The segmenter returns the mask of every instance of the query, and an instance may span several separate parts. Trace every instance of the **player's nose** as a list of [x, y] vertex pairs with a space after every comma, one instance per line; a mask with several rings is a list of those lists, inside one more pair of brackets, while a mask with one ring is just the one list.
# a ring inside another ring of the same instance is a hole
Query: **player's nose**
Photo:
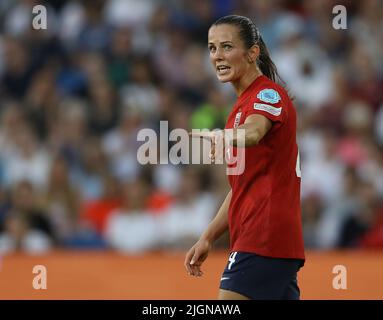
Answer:
[[211, 54], [212, 60], [215, 62], [222, 61], [223, 59], [223, 51], [219, 48], [217, 49], [213, 52]]

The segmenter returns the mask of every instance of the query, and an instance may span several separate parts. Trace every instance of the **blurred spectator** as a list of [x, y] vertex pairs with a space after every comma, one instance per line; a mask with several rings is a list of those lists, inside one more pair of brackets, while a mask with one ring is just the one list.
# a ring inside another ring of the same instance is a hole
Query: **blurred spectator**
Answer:
[[64, 157], [57, 156], [53, 161], [49, 175], [49, 179], [46, 191], [42, 199], [43, 206], [44, 206], [55, 234], [59, 243], [63, 243], [74, 234], [78, 220], [80, 199], [78, 191], [70, 182], [69, 166]]
[[302, 164], [302, 196], [303, 200], [307, 196], [313, 194], [318, 194], [321, 199], [327, 204], [337, 201], [342, 193], [342, 188], [344, 165], [339, 158], [337, 152], [337, 140], [333, 133], [329, 132], [324, 132], [319, 141], [319, 148], [316, 154], [311, 154], [305, 163]]
[[5, 219], [8, 214], [11, 207], [11, 202], [10, 197], [8, 193], [5, 189], [1, 187], [0, 190], [0, 231], [1, 233], [4, 229], [4, 223]]
[[13, 137], [15, 145], [15, 149], [3, 158], [3, 176], [5, 185], [11, 187], [24, 180], [28, 180], [33, 186], [42, 190], [46, 187], [51, 163], [51, 157], [44, 145], [41, 145], [35, 133], [31, 127], [25, 123], [23, 127], [20, 127]]
[[343, 124], [345, 131], [343, 135], [339, 140], [338, 153], [344, 164], [351, 166], [358, 167], [364, 164], [367, 160], [367, 141], [372, 141], [372, 134], [371, 130], [372, 122], [372, 111], [366, 103], [356, 101], [346, 105], [347, 111], [343, 116]]
[[90, 101], [88, 113], [89, 115], [89, 128], [90, 134], [97, 136], [101, 136], [105, 134], [109, 131], [116, 127], [119, 117], [119, 106], [117, 100], [116, 93], [109, 83], [104, 79], [96, 79], [92, 81], [91, 80], [89, 88]]
[[16, 215], [20, 215], [27, 223], [29, 228], [35, 229], [40, 231], [44, 233], [48, 236], [53, 240], [56, 240], [54, 231], [52, 227], [48, 213], [45, 209], [42, 202], [41, 193], [38, 192], [38, 189], [35, 189], [32, 184], [27, 181], [20, 181], [12, 190], [11, 197], [11, 201], [12, 205], [10, 214], [11, 216], [13, 212]]
[[4, 66], [4, 70], [0, 82], [0, 91], [3, 97], [14, 98], [23, 97], [27, 90], [33, 75], [33, 67], [30, 60], [30, 56], [28, 53], [28, 48], [19, 40], [9, 37], [3, 38]]
[[145, 209], [145, 204], [148, 194], [148, 186], [145, 180], [141, 178], [133, 182], [125, 183], [122, 190], [122, 203], [121, 207], [113, 211], [110, 215], [107, 220], [105, 232], [105, 237], [109, 245], [121, 252], [135, 254], [158, 248], [160, 232], [158, 222], [155, 216]]
[[367, 159], [358, 169], [359, 174], [363, 177], [363, 179], [372, 183], [375, 189], [379, 196], [383, 198], [383, 155], [382, 148], [373, 143], [371, 140], [367, 140], [365, 144], [366, 151], [367, 155]]
[[156, 1], [150, 0], [143, 0], [139, 2], [132, 0], [111, 0], [107, 2], [104, 10], [105, 18], [105, 22], [118, 26], [124, 25], [133, 26], [137, 27], [141, 25], [146, 25], [156, 7]]
[[38, 253], [45, 252], [52, 248], [56, 239], [46, 211], [42, 208], [41, 201], [36, 195], [36, 191], [30, 183], [26, 181], [22, 181], [12, 188], [11, 202], [12, 204], [10, 209], [7, 213], [3, 222], [3, 230], [0, 234], [0, 253], [8, 253], [17, 250], [25, 251], [31, 253]]
[[87, 115], [86, 112], [87, 106], [83, 101], [76, 99], [62, 100], [57, 107], [57, 111], [51, 122], [49, 123], [48, 138], [49, 149], [53, 152], [58, 154], [62, 153], [69, 162], [70, 168], [77, 168], [80, 164], [82, 153], [82, 148], [85, 144], [87, 127], [86, 119]]
[[381, 205], [374, 208], [373, 207], [373, 211], [375, 209], [376, 210], [374, 214], [374, 220], [371, 227], [369, 229], [361, 238], [359, 243], [361, 248], [372, 249], [382, 249], [383, 247], [383, 206]]
[[28, 119], [41, 140], [46, 140], [48, 135], [50, 123], [55, 119], [57, 111], [56, 107], [59, 102], [59, 96], [55, 84], [57, 73], [57, 69], [53, 61], [34, 74], [30, 85], [25, 95], [25, 114]]
[[119, 89], [123, 85], [130, 80], [132, 64], [133, 64], [133, 53], [131, 40], [132, 36], [132, 30], [127, 27], [122, 27], [114, 30], [111, 38], [111, 42], [108, 51], [107, 55], [108, 61], [108, 76], [115, 87]]
[[380, 217], [379, 213], [378, 200], [376, 192], [374, 189], [372, 184], [368, 183], [362, 183], [358, 189], [358, 198], [359, 204], [355, 213], [355, 214], [347, 218], [343, 223], [340, 231], [340, 235], [338, 245], [341, 248], [351, 248], [360, 247], [362, 239], [366, 236], [365, 241], [364, 239], [366, 247], [369, 241], [373, 242], [371, 235], [369, 240], [366, 235], [378, 221]]
[[15, 101], [3, 101], [1, 108], [1, 115], [0, 138], [0, 146], [2, 151], [0, 155], [0, 158], [2, 162], [2, 183], [4, 183], [4, 165], [3, 163], [6, 158], [11, 156], [15, 153], [17, 149], [16, 140], [17, 133], [22, 130], [25, 125], [26, 120], [23, 112], [22, 107], [18, 102], [14, 100]]
[[173, 29], [168, 32], [167, 36], [162, 43], [158, 45], [158, 47], [153, 55], [154, 70], [161, 80], [173, 87], [178, 89], [186, 86], [187, 79], [186, 74], [186, 70], [188, 67], [184, 62], [185, 56], [188, 46], [187, 35], [185, 31], [181, 29]]
[[183, 174], [180, 187], [176, 195], [175, 201], [162, 216], [163, 232], [162, 236], [165, 248], [174, 248], [185, 249], [197, 241], [206, 226], [211, 220], [216, 212], [218, 205], [210, 192], [201, 193], [202, 185], [201, 175], [204, 173], [192, 167], [188, 167]]
[[74, 54], [70, 55], [63, 59], [57, 74], [56, 84], [58, 93], [62, 96], [72, 97], [76, 97], [80, 98], [84, 96], [87, 88], [88, 80], [86, 72], [87, 71], [83, 65], [83, 60], [87, 58], [87, 56], [79, 51]]
[[137, 134], [143, 125], [143, 119], [142, 115], [139, 111], [132, 108], [125, 107], [122, 111], [118, 126], [109, 131], [102, 139], [102, 147], [110, 162], [112, 173], [121, 180], [124, 181], [134, 180], [139, 173], [140, 168], [137, 159], [137, 150], [139, 146], [137, 139]]
[[109, 43], [109, 39], [111, 32], [111, 26], [103, 21], [103, 11], [105, 3], [101, 0], [86, 0], [83, 2], [85, 11], [85, 22], [82, 26], [82, 28], [78, 35], [77, 43], [76, 47], [82, 50], [99, 51], [104, 51]]
[[301, 207], [302, 213], [303, 232], [305, 248], [314, 249], [319, 248], [319, 237], [318, 232], [319, 230], [318, 225], [320, 221], [322, 213], [322, 206], [320, 197], [313, 194], [303, 199]]
[[131, 80], [132, 82], [121, 88], [120, 92], [123, 105], [128, 105], [133, 107], [139, 111], [143, 114], [147, 116], [151, 114], [156, 114], [158, 111], [159, 97], [157, 88], [154, 86], [150, 71], [151, 67], [149, 63], [145, 61], [136, 61], [132, 67], [131, 74]]
[[82, 150], [80, 161], [76, 171], [74, 171], [72, 178], [75, 184], [77, 185], [80, 196], [83, 201], [93, 200], [101, 198], [104, 192], [104, 181], [103, 177], [107, 174], [108, 165], [106, 156], [102, 149], [101, 141], [95, 137], [87, 140], [83, 146], [85, 150]]
[[103, 178], [103, 192], [101, 196], [94, 199], [90, 199], [82, 202], [81, 215], [82, 219], [86, 221], [96, 230], [98, 234], [102, 236], [105, 232], [106, 224], [111, 213], [115, 210], [121, 207], [121, 203], [120, 184], [116, 178], [106, 174]]
[[381, 41], [377, 41], [377, 39], [382, 39], [382, 34], [381, 32], [383, 24], [382, 20], [383, 12], [381, 3], [377, 0], [370, 0], [359, 4], [360, 7], [358, 13], [351, 22], [351, 36], [355, 39], [355, 43], [360, 44], [360, 46], [365, 52], [367, 59], [365, 55], [359, 56], [362, 64], [373, 66], [373, 70], [382, 71], [383, 64], [381, 58], [383, 54], [383, 45]]
[[360, 191], [359, 187], [363, 182], [355, 168], [347, 167], [344, 173], [343, 182], [342, 193], [336, 201], [327, 206], [323, 206], [321, 215], [314, 232], [316, 233], [317, 247], [323, 249], [329, 249], [337, 247], [339, 239], [344, 222], [354, 215], [360, 210], [359, 191]]
[[84, 27], [86, 20], [86, 14], [84, 6], [81, 2], [73, 0], [66, 2], [63, 7], [59, 13], [58, 22], [59, 26], [58, 30], [58, 34], [59, 38], [63, 45], [69, 49], [74, 49], [75, 45], [81, 31]]
[[6, 218], [4, 232], [0, 232], [0, 253], [5, 254], [20, 250], [21, 251], [32, 254], [45, 253], [52, 248], [51, 240], [43, 232], [29, 228], [28, 222], [21, 216], [17, 213], [14, 213]]
[[363, 100], [367, 105], [371, 106], [371, 110], [377, 110], [383, 99], [383, 93], [381, 89], [383, 85], [383, 81], [376, 70], [378, 70], [377, 65], [374, 65], [374, 61], [367, 51], [367, 47], [358, 42], [356, 40], [354, 45], [349, 52], [349, 62], [350, 68], [348, 71], [350, 74], [349, 78], [350, 80], [350, 93], [354, 99]]

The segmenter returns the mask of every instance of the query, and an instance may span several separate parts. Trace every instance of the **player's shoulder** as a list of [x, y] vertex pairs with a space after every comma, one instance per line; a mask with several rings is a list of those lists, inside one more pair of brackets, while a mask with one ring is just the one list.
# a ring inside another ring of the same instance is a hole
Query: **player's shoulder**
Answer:
[[254, 88], [254, 92], [253, 93], [256, 97], [258, 99], [264, 102], [273, 104], [277, 104], [281, 101], [289, 97], [284, 87], [268, 78], [264, 75], [258, 85]]
[[254, 113], [263, 115], [269, 119], [276, 122], [283, 122], [287, 118], [289, 111], [291, 103], [289, 102], [289, 98], [284, 88], [280, 85], [269, 79], [265, 76], [262, 76], [255, 84], [252, 88], [250, 95], [250, 97], [247, 101], [247, 105], [246, 106], [248, 114], [254, 114]]

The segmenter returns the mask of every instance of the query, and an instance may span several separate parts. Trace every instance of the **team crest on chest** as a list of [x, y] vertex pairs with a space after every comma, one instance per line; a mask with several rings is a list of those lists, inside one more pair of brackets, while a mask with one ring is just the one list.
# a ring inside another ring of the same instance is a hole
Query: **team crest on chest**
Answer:
[[257, 94], [257, 98], [264, 102], [270, 103], [273, 104], [278, 103], [281, 99], [279, 94], [276, 90], [272, 89], [263, 89]]
[[242, 112], [238, 112], [235, 117], [233, 128], [237, 128], [240, 122]]

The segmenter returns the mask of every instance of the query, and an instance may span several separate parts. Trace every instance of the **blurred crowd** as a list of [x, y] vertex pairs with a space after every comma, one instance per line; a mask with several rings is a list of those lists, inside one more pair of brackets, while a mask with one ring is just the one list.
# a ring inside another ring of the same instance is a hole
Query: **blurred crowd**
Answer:
[[[142, 165], [137, 161], [137, 151], [142, 143], [137, 141], [137, 132], [145, 127], [159, 132], [160, 121], [168, 121], [169, 129], [222, 128], [236, 97], [230, 85], [219, 83], [210, 64], [207, 49], [207, 29], [218, 17], [234, 13], [248, 16], [257, 24], [296, 106], [299, 122], [297, 137], [301, 156], [302, 178], [302, 216], [305, 244], [307, 249], [383, 248], [383, 3], [378, 0], [354, 1], [182, 0], [97, 0], [70, 1], [1, 0], [0, 8], [0, 254], [18, 251], [38, 253], [58, 248], [85, 249], [114, 249], [128, 253], [140, 253], [150, 250], [182, 250], [193, 244], [215, 214], [229, 189], [224, 166], [174, 164]], [[47, 6], [47, 30], [32, 30], [32, 7], [38, 4]], [[334, 30], [332, 9], [338, 3], [347, 7], [347, 30]], [[216, 245], [228, 246], [227, 234]]]

